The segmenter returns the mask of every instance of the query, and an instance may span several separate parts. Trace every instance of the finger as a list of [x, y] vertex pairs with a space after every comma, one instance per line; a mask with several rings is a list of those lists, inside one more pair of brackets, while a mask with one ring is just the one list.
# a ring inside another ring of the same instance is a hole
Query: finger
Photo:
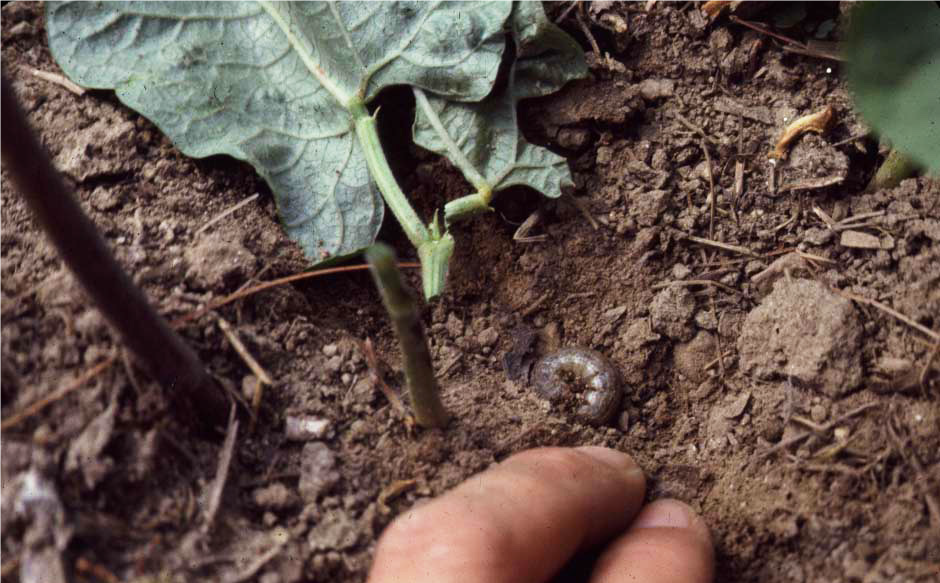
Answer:
[[377, 546], [370, 583], [413, 582], [442, 582], [533, 583], [543, 581], [556, 571], [579, 549], [606, 540], [624, 530], [640, 508], [645, 491], [645, 479], [642, 472], [629, 456], [608, 448], [585, 447], [581, 448], [547, 448], [523, 452], [468, 480], [450, 492], [435, 500], [402, 515], [389, 526]]
[[713, 580], [714, 553], [709, 531], [703, 520], [689, 507], [681, 502], [673, 500], [660, 500], [645, 507], [626, 533], [612, 541], [596, 563], [590, 583], [633, 583], [640, 581], [647, 583], [707, 583]]

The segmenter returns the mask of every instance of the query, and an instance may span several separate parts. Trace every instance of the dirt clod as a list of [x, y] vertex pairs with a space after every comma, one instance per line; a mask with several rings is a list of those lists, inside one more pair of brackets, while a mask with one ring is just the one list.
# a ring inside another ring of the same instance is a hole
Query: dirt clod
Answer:
[[683, 341], [691, 340], [695, 332], [692, 321], [696, 304], [693, 296], [685, 286], [667, 286], [654, 297], [650, 307], [650, 317], [653, 331], [660, 333], [674, 340]]
[[235, 283], [246, 279], [255, 267], [256, 257], [238, 241], [219, 233], [209, 233], [204, 235], [191, 247], [186, 250], [184, 255], [188, 268], [186, 272], [187, 279], [200, 289], [228, 288]]
[[706, 368], [709, 362], [715, 359], [717, 352], [717, 345], [713, 334], [705, 331], [699, 331], [691, 341], [677, 345], [674, 351], [674, 363], [676, 370], [697, 385], [708, 377], [708, 372]]
[[850, 301], [834, 294], [822, 284], [811, 280], [793, 280], [781, 279], [760, 305], [748, 314], [738, 341], [742, 369], [757, 378], [766, 380], [791, 378], [833, 397], [838, 397], [857, 387], [862, 378], [860, 345], [862, 329], [857, 311]]

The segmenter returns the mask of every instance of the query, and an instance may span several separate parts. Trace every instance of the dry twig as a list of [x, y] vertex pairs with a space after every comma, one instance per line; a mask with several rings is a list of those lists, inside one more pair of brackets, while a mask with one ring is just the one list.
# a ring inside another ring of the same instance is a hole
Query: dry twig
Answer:
[[78, 85], [67, 78], [58, 74], [40, 70], [33, 68], [28, 68], [31, 74], [38, 78], [51, 83], [56, 84], [77, 95], [82, 96], [86, 93], [86, 89]]
[[260, 194], [256, 193], [248, 197], [223, 211], [210, 220], [194, 232], [198, 235], [205, 231], [215, 224], [258, 198]]
[[920, 324], [909, 317], [878, 301], [866, 298], [848, 291], [834, 290], [837, 293], [847, 299], [872, 306], [892, 316], [924, 334], [930, 338], [935, 342], [940, 342], [940, 335], [932, 330]]
[[211, 530], [221, 502], [222, 495], [228, 476], [237, 436], [239, 423], [236, 416], [236, 406], [233, 402], [230, 409], [228, 427], [225, 439], [220, 450], [216, 475], [207, 493], [203, 523], [201, 527], [201, 535], [207, 536]]
[[782, 441], [762, 452], [756, 455], [756, 459], [759, 460], [769, 456], [778, 451], [800, 442], [810, 436], [826, 432], [843, 422], [863, 412], [881, 406], [876, 403], [868, 403], [852, 410], [845, 414], [822, 425], [818, 425], [818, 429], [805, 432]]
[[63, 398], [70, 393], [85, 385], [89, 381], [94, 378], [107, 369], [117, 360], [117, 354], [113, 354], [106, 359], [87, 371], [73, 382], [37, 401], [28, 406], [21, 411], [12, 415], [0, 423], [0, 431], [5, 431], [17, 425], [26, 419], [37, 413], [49, 405]]

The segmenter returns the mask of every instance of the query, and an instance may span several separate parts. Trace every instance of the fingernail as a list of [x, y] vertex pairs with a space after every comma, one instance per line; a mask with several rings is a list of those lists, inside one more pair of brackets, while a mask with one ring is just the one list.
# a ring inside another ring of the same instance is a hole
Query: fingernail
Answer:
[[674, 500], [660, 500], [648, 505], [633, 522], [632, 526], [636, 528], [689, 528], [698, 520], [697, 516], [691, 508], [684, 503]]
[[599, 446], [581, 446], [576, 449], [603, 463], [621, 471], [624, 471], [633, 476], [641, 477], [645, 475], [642, 470], [630, 456], [617, 450]]

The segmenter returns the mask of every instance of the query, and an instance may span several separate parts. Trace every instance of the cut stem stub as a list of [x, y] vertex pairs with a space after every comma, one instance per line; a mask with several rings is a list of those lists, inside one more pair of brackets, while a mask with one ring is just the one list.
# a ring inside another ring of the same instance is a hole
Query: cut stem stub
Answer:
[[400, 342], [406, 379], [417, 423], [426, 428], [444, 427], [448, 421], [448, 415], [440, 399], [440, 391], [431, 361], [427, 340], [419, 318], [415, 299], [403, 282], [393, 250], [384, 244], [378, 243], [369, 248], [365, 255], [387, 311]]
[[9, 83], [4, 76], [2, 87], [2, 157], [5, 169], [32, 211], [35, 218], [57, 249], [63, 261], [76, 277], [104, 316], [119, 332], [130, 349], [169, 393], [181, 417], [202, 427], [211, 427], [223, 422], [228, 401], [223, 392], [206, 370], [196, 354], [153, 308], [144, 294], [124, 271], [53, 165], [30, 127]]

